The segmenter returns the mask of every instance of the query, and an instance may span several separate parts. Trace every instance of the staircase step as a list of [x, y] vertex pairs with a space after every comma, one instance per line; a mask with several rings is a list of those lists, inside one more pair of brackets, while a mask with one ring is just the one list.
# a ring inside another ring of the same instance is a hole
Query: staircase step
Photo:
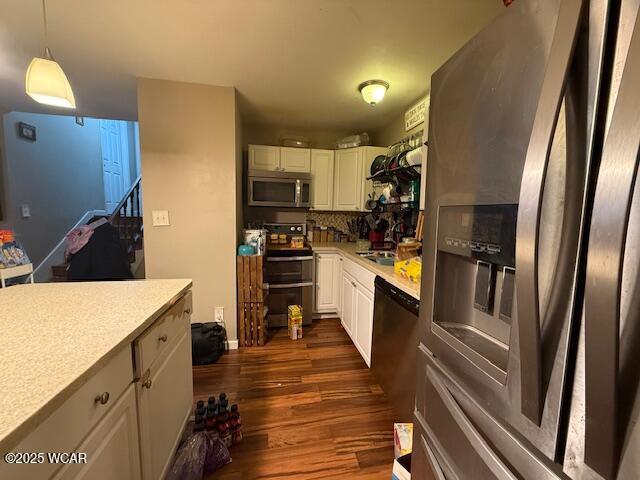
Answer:
[[61, 264], [57, 265], [53, 265], [51, 268], [53, 276], [54, 277], [60, 277], [65, 279], [67, 278], [67, 274], [68, 264]]

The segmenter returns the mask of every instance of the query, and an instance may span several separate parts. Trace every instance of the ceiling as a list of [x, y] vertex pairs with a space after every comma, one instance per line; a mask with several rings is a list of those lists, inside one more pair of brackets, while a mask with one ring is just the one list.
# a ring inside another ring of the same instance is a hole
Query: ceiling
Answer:
[[[76, 98], [78, 115], [127, 119], [137, 118], [136, 76], [237, 87], [242, 117], [245, 123], [289, 126], [374, 129], [382, 126], [428, 90], [432, 72], [504, 8], [501, 0], [102, 0], [48, 0], [49, 48], [70, 79]], [[31, 57], [42, 54], [44, 43], [40, 0], [0, 0], [0, 109], [52, 113], [70, 113], [36, 105], [24, 92], [24, 75]], [[360, 82], [374, 78], [382, 78], [391, 84], [386, 100], [374, 108], [361, 101], [356, 87]]]

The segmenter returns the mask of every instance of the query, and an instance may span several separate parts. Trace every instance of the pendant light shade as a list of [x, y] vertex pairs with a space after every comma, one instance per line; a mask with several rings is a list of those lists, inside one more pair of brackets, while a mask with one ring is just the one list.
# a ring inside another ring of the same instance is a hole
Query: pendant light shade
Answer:
[[[58, 107], [74, 109], [76, 107], [74, 95], [69, 82], [64, 72], [58, 63], [54, 59], [48, 47], [45, 47], [44, 57], [34, 57], [28, 67], [25, 78], [25, 93], [39, 103]], [[42, 0], [42, 7], [44, 32], [45, 46], [47, 42], [47, 31], [46, 0]]]
[[45, 51], [45, 58], [37, 57], [33, 58], [26, 72], [25, 85], [26, 93], [37, 102], [43, 104], [72, 109], [76, 107], [74, 95], [68, 80], [64, 72], [60, 66], [52, 57], [48, 48]]
[[370, 80], [360, 84], [358, 88], [365, 102], [369, 103], [371, 105], [375, 105], [384, 99], [387, 89], [389, 88], [389, 84], [382, 80]]

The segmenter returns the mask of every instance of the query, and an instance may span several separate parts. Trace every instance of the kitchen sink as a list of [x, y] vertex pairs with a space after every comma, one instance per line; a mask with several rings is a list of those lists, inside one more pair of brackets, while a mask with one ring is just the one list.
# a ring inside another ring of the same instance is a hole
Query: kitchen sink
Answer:
[[360, 251], [356, 253], [361, 257], [382, 265], [393, 265], [395, 260], [395, 253], [388, 251]]

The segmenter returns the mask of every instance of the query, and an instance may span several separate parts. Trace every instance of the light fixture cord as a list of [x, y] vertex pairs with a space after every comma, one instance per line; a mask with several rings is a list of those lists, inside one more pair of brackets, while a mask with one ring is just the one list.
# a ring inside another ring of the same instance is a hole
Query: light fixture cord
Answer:
[[47, 23], [46, 4], [46, 0], [42, 0], [43, 23], [44, 27], [44, 40], [45, 46], [48, 42], [48, 30]]

